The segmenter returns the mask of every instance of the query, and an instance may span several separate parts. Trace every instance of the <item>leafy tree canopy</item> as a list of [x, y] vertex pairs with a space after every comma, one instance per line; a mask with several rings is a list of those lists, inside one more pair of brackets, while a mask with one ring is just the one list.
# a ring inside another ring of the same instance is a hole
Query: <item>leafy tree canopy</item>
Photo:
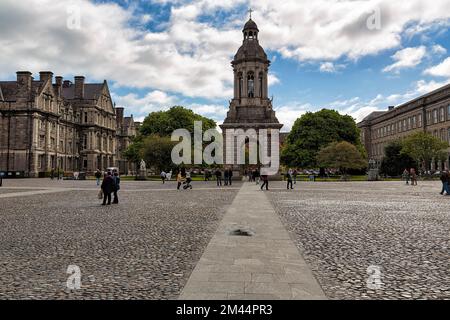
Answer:
[[334, 142], [346, 141], [356, 146], [362, 156], [365, 156], [365, 151], [360, 141], [360, 132], [353, 118], [347, 115], [340, 115], [336, 110], [323, 109], [315, 113], [309, 112], [303, 115], [295, 121], [291, 131], [286, 140], [286, 143], [282, 151], [281, 160], [284, 164], [291, 166], [310, 167], [318, 167], [316, 156], [320, 149]]
[[348, 169], [361, 169], [366, 167], [367, 163], [366, 159], [362, 156], [358, 149], [352, 144], [345, 141], [339, 142], [333, 142], [327, 146], [323, 148], [318, 152], [317, 159], [318, 164], [322, 167], [339, 169], [345, 174]]
[[403, 145], [401, 140], [395, 140], [387, 144], [385, 148], [385, 155], [382, 161], [380, 168], [381, 173], [391, 176], [397, 176], [401, 175], [406, 168], [413, 168], [417, 169], [417, 164], [415, 160], [407, 154], [402, 153]]
[[174, 130], [183, 128], [188, 130], [189, 132], [193, 133], [194, 129], [194, 121], [202, 121], [202, 125], [203, 131], [214, 128], [216, 128], [216, 123], [214, 120], [207, 118], [195, 113], [191, 110], [180, 106], [175, 106], [166, 111], [159, 111], [150, 113], [143, 121], [140, 131], [142, 135], [147, 136], [154, 134], [161, 136], [170, 136]]
[[406, 154], [420, 163], [424, 164], [426, 168], [428, 168], [432, 160], [446, 160], [447, 154], [446, 150], [449, 146], [447, 142], [441, 140], [426, 132], [420, 131], [412, 134], [408, 136], [403, 140], [402, 145], [403, 145], [402, 152], [404, 154]]
[[176, 143], [171, 141], [170, 137], [162, 137], [158, 135], [154, 134], [144, 138], [140, 147], [140, 157], [146, 162], [147, 166], [152, 167], [158, 168], [158, 170], [166, 169], [173, 167], [171, 156], [171, 152], [173, 148]]

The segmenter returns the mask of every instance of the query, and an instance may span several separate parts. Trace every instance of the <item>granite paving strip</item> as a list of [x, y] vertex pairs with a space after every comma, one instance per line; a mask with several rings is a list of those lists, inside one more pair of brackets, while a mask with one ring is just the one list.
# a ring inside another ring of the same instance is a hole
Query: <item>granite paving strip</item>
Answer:
[[[325, 294], [297, 249], [266, 196], [258, 187], [251, 183], [244, 183], [241, 189], [226, 213], [217, 230], [196, 266], [182, 292], [179, 299], [186, 300], [200, 300], [213, 296], [220, 300], [272, 299], [326, 299]], [[236, 229], [252, 231], [252, 236], [232, 236], [229, 232]]]
[[65, 192], [72, 191], [72, 189], [64, 188], [54, 188], [52, 189], [45, 189], [28, 191], [16, 192], [4, 193], [6, 194], [0, 194], [0, 198], [19, 197], [26, 196], [30, 196], [44, 194], [52, 193]]

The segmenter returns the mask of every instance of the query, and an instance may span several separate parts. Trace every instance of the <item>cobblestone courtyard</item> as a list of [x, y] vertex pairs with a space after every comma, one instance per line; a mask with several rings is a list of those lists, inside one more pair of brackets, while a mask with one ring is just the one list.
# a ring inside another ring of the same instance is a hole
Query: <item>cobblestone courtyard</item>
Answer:
[[[100, 206], [94, 181], [56, 181], [31, 179], [33, 180], [8, 180], [0, 190], [0, 298], [61, 299], [73, 298], [94, 299], [102, 298], [109, 299], [176, 299], [221, 219], [224, 211], [237, 193], [237, 189], [219, 190], [195, 190], [200, 188], [216, 187], [214, 183], [194, 183], [194, 190], [177, 191], [175, 181], [163, 185], [158, 182], [122, 182], [122, 190], [120, 194], [120, 204], [104, 207]], [[82, 289], [69, 291], [65, 286], [69, 276], [66, 272], [69, 265], [80, 266]], [[37, 192], [43, 188], [59, 188], [52, 190], [44, 190], [43, 194], [29, 195], [30, 187], [32, 192]]]
[[[302, 183], [295, 186], [296, 190], [288, 191], [281, 189], [268, 193], [274, 206], [281, 217], [283, 222], [319, 281], [328, 298], [337, 299], [450, 299], [450, 198], [439, 195], [441, 186], [440, 182], [420, 182], [417, 187], [407, 186], [400, 182], [349, 182], [347, 183]], [[369, 275], [366, 269], [371, 265], [380, 267], [382, 285], [380, 290], [370, 290], [365, 286]], [[273, 187], [285, 187], [280, 183], [274, 183]]]
[[[194, 182], [194, 190], [176, 191], [176, 182], [122, 182], [119, 205], [101, 208], [94, 181], [51, 181], [47, 179], [6, 180], [0, 190], [0, 298], [55, 299], [174, 299], [178, 297], [217, 229], [226, 211], [238, 193], [242, 183], [218, 189], [214, 182]], [[297, 183], [294, 190], [286, 190], [283, 182], [270, 182], [271, 191], [264, 193], [273, 205], [276, 212], [329, 299], [450, 299], [450, 197], [439, 196], [440, 182], [422, 182], [416, 187], [406, 186], [400, 182]], [[78, 265], [81, 270], [82, 289], [70, 291], [66, 287], [68, 265]], [[365, 284], [369, 276], [366, 269], [371, 265], [380, 267], [382, 284], [380, 289], [369, 290]]]

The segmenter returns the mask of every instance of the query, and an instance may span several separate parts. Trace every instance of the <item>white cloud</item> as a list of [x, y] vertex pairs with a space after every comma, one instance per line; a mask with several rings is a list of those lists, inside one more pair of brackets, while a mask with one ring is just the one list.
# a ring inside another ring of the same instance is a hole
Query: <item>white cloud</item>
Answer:
[[412, 47], [403, 49], [396, 52], [392, 57], [395, 62], [388, 66], [383, 69], [383, 72], [392, 72], [390, 71], [398, 72], [402, 69], [411, 68], [416, 66], [421, 63], [426, 54], [426, 46], [420, 46], [418, 47]]
[[278, 107], [274, 108], [277, 117], [280, 123], [284, 124], [281, 130], [282, 132], [286, 132], [290, 131], [296, 119], [298, 118], [312, 108], [311, 104], [305, 103], [304, 104], [298, 103], [291, 103]]
[[446, 77], [450, 78], [450, 57], [449, 57], [444, 60], [444, 61], [437, 65], [427, 69], [423, 72], [426, 74], [434, 76]]
[[319, 68], [319, 71], [325, 73], [336, 73], [340, 70], [346, 67], [344, 66], [346, 65], [339, 64], [335, 64], [332, 62], [324, 62], [323, 64], [322, 62]]
[[444, 46], [438, 45], [433, 45], [432, 47], [432, 51], [434, 54], [441, 55], [446, 54], [447, 52], [446, 48], [442, 47]]

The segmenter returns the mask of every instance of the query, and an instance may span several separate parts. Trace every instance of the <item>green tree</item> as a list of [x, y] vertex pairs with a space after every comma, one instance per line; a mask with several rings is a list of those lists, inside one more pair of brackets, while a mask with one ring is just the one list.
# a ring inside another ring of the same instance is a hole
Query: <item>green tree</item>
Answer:
[[216, 123], [214, 120], [207, 118], [195, 113], [191, 110], [180, 106], [175, 106], [166, 111], [159, 111], [150, 113], [144, 120], [140, 129], [141, 135], [148, 136], [154, 134], [161, 136], [170, 136], [174, 130], [182, 128], [187, 130], [193, 134], [194, 129], [194, 121], [202, 121], [202, 127], [203, 131], [213, 128], [216, 128]]
[[174, 166], [171, 159], [171, 152], [173, 148], [176, 143], [171, 141], [170, 137], [162, 137], [158, 135], [154, 134], [144, 138], [140, 150], [140, 154], [141, 158], [145, 161], [148, 166], [151, 166], [160, 170], [170, 168]]
[[395, 140], [386, 145], [384, 154], [385, 155], [381, 163], [380, 170], [381, 173], [386, 175], [393, 176], [397, 176], [401, 175], [405, 168], [413, 168], [417, 169], [417, 164], [415, 160], [407, 154], [402, 153], [403, 145], [401, 140]]
[[366, 152], [360, 141], [360, 132], [353, 118], [347, 115], [341, 115], [336, 111], [327, 109], [323, 109], [314, 113], [308, 112], [296, 120], [288, 137], [281, 153], [281, 160], [283, 164], [294, 167], [298, 166], [303, 167], [318, 167], [317, 156], [319, 150], [333, 142], [347, 141], [355, 146], [364, 158]]
[[434, 160], [436, 161], [440, 160], [445, 161], [447, 157], [447, 148], [449, 147], [448, 143], [441, 140], [428, 133], [421, 131], [412, 134], [408, 136], [403, 140], [402, 145], [403, 143], [402, 153], [408, 155], [419, 163], [424, 164], [425, 169], [428, 170], [432, 161]]
[[317, 155], [317, 162], [321, 167], [338, 169], [345, 175], [348, 169], [361, 169], [366, 167], [367, 163], [366, 159], [362, 156], [360, 152], [354, 145], [350, 143], [345, 141], [339, 142], [333, 142], [319, 151]]
[[[135, 168], [139, 167], [140, 160], [143, 158], [141, 156], [142, 140], [141, 136], [137, 136], [134, 140], [123, 152], [123, 157], [129, 161], [130, 162], [135, 164]], [[136, 176], [137, 174], [137, 169], [136, 171]]]

